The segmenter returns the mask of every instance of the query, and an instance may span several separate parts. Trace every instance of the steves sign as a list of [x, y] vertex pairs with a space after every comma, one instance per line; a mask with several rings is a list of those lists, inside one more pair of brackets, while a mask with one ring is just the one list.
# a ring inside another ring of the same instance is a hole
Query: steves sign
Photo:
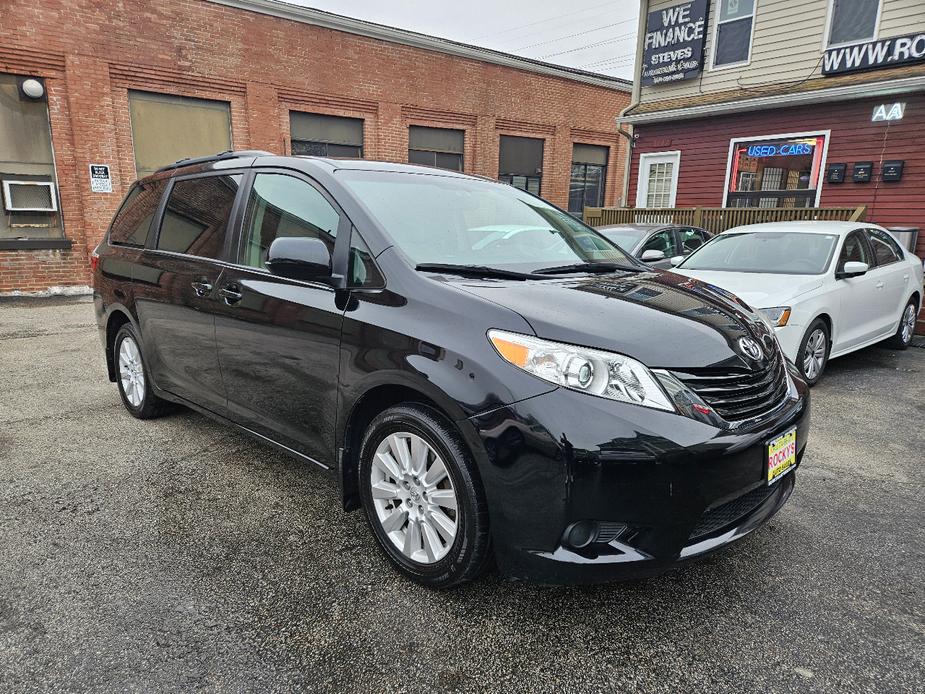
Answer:
[[667, 8], [651, 12], [647, 16], [644, 50], [644, 57], [641, 76], [642, 85], [648, 86], [690, 79], [701, 73], [703, 66], [704, 44], [709, 0], [692, 0]]
[[919, 33], [896, 37], [856, 45], [827, 49], [823, 55], [822, 75], [832, 75], [861, 70], [884, 68], [925, 61], [925, 33]]

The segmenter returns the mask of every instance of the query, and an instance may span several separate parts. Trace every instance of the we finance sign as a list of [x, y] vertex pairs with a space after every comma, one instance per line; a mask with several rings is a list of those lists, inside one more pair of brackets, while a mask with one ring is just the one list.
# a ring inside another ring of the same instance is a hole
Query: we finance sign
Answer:
[[647, 18], [641, 81], [643, 85], [650, 86], [690, 79], [701, 73], [703, 66], [704, 47], [709, 0], [692, 0], [674, 6], [650, 12]]
[[885, 68], [925, 61], [925, 33], [917, 33], [849, 46], [827, 49], [823, 57], [822, 75], [833, 75], [862, 70]]

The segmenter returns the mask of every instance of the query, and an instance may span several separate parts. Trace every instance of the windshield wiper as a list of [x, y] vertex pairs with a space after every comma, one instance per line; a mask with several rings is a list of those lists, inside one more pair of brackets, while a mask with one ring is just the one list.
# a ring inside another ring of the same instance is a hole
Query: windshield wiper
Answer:
[[605, 273], [617, 271], [638, 272], [644, 271], [643, 268], [622, 265], [615, 263], [579, 263], [540, 269], [534, 271], [535, 274], [560, 274], [586, 272], [591, 273]]
[[415, 270], [426, 272], [443, 272], [465, 276], [491, 278], [525, 280], [535, 278], [532, 274], [479, 265], [432, 263], [423, 263], [416, 265]]

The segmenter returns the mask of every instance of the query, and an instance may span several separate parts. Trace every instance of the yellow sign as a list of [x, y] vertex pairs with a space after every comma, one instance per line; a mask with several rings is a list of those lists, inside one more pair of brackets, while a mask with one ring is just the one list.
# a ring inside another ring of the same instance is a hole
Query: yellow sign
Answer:
[[796, 429], [792, 429], [772, 441], [768, 445], [768, 473], [767, 480], [769, 484], [773, 482], [780, 477], [788, 470], [796, 464]]

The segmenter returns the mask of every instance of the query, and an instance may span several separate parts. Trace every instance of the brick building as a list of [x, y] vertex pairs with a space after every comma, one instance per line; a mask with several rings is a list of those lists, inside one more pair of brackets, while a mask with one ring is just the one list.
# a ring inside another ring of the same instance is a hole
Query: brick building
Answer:
[[584, 205], [620, 205], [625, 147], [613, 118], [629, 104], [630, 84], [614, 78], [561, 67], [270, 0], [127, 0], [115, 4], [84, 0], [7, 0], [0, 16], [0, 180], [4, 181], [0, 225], [0, 294], [89, 284], [88, 254], [101, 237], [131, 181], [175, 159], [234, 148], [418, 162], [490, 176], [530, 190], [579, 214]]

